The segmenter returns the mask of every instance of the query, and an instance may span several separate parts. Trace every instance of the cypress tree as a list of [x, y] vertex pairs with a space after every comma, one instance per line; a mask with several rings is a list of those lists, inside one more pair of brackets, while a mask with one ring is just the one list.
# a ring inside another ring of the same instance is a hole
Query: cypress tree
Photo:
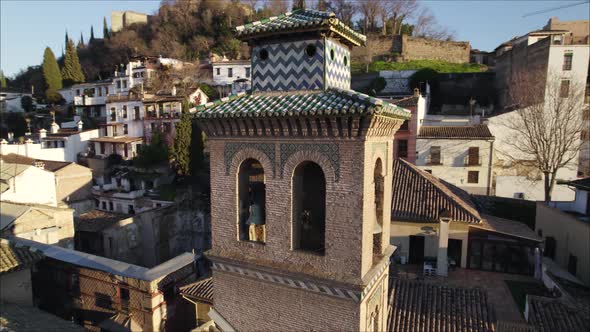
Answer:
[[7, 87], [7, 83], [6, 78], [4, 75], [3, 71], [1, 69], [0, 71], [0, 88], [4, 89], [5, 88]]
[[84, 82], [85, 78], [80, 65], [79, 60], [76, 49], [74, 46], [72, 41], [70, 40], [66, 46], [66, 52], [64, 62], [64, 66], [62, 69], [62, 74], [63, 80], [65, 84], [70, 85], [76, 83]]
[[80, 39], [78, 43], [78, 49], [83, 48], [85, 46], [84, 41], [83, 35], [81, 31]]
[[108, 28], [107, 24], [106, 17], [103, 17], [103, 38], [105, 39], [109, 39], [110, 37], [109, 29]]
[[69, 40], [70, 40], [66, 29], [65, 38], [65, 45], [67, 46]]
[[93, 27], [92, 25], [91, 27], [90, 38], [90, 42], [93, 42], [95, 38], [94, 36]]
[[192, 120], [190, 115], [188, 112], [182, 114], [181, 121], [177, 125], [175, 138], [171, 150], [171, 154], [176, 166], [177, 173], [182, 176], [186, 176], [190, 174], [190, 150], [191, 146], [192, 124]]
[[57, 102], [62, 98], [57, 91], [62, 88], [62, 79], [58, 65], [54, 54], [50, 48], [46, 47], [43, 58], [42, 69], [46, 87], [45, 95], [48, 102], [53, 103]]

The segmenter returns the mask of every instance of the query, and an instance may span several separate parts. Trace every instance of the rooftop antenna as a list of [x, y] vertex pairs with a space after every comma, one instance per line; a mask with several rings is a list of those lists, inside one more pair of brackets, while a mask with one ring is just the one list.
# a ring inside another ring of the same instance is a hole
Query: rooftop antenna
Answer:
[[584, 0], [586, 1], [583, 1], [571, 4], [567, 4], [559, 6], [541, 10], [533, 12], [528, 13], [522, 16], [523, 18], [526, 17], [544, 13], [556, 10], [568, 8], [584, 4], [586, 4], [590, 3], [590, 1], [588, 0]]

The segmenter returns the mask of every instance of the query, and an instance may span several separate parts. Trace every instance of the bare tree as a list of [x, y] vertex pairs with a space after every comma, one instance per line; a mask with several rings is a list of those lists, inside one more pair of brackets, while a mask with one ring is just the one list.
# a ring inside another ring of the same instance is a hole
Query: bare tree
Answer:
[[273, 15], [277, 15], [282, 14], [288, 12], [289, 6], [288, 8], [289, 2], [288, 0], [264, 0], [264, 7], [268, 9]]
[[515, 74], [509, 84], [509, 97], [511, 101], [518, 109], [502, 116], [502, 126], [509, 130], [509, 138], [503, 142], [510, 150], [502, 153], [507, 157], [517, 161], [527, 160], [543, 174], [545, 201], [550, 201], [555, 184], [558, 171], [563, 168], [577, 167], [577, 160], [581, 145], [580, 134], [584, 128], [585, 124], [582, 120], [582, 114], [584, 98], [584, 86], [571, 80], [563, 80], [556, 73], [536, 74], [541, 71], [528, 71]]
[[[448, 29], [439, 25], [436, 19], [432, 13], [428, 8], [423, 8], [420, 12], [416, 20], [414, 31], [414, 35], [422, 37], [440, 40], [452, 40], [454, 37], [452, 32], [448, 31]], [[401, 30], [401, 23], [400, 28]]]
[[358, 7], [363, 17], [364, 21], [364, 34], [374, 30], [376, 23], [376, 19], [378, 14], [380, 10], [380, 3], [377, 1], [361, 1], [358, 3]]
[[380, 13], [383, 24], [382, 30], [382, 34], [386, 35], [387, 31], [386, 26], [390, 18], [393, 24], [391, 30], [392, 35], [397, 35], [401, 34], [403, 23], [408, 19], [416, 15], [420, 5], [416, 0], [381, 0], [381, 6]]
[[327, 10], [331, 11], [335, 13], [337, 18], [341, 20], [344, 23], [348, 25], [352, 25], [352, 18], [355, 13], [355, 5], [351, 1], [347, 0], [331, 0], [327, 5]]

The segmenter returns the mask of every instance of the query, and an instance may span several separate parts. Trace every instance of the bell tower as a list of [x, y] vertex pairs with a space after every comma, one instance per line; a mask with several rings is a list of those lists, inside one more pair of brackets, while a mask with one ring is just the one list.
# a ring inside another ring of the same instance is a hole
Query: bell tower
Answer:
[[350, 90], [350, 48], [365, 44], [365, 38], [342, 23], [331, 13], [308, 10], [300, 10], [235, 28], [237, 36], [252, 46], [252, 91], [233, 96], [199, 107], [194, 118], [207, 135], [210, 146], [212, 249], [206, 253], [213, 263], [214, 306], [209, 315], [222, 330], [349, 330], [380, 331], [386, 328], [389, 258], [394, 250], [389, 243], [389, 228], [392, 182], [393, 135], [410, 114], [407, 110], [372, 97]]

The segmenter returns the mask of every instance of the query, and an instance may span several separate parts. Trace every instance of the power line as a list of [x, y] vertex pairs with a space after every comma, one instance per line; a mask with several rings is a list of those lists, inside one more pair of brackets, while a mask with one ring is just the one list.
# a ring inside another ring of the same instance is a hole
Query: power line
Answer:
[[526, 17], [539, 14], [556, 10], [561, 9], [568, 8], [584, 4], [590, 3], [590, 1], [586, 0], [587, 1], [583, 1], [576, 3], [564, 5], [559, 6], [551, 8], [528, 13], [522, 16], [523, 18]]

